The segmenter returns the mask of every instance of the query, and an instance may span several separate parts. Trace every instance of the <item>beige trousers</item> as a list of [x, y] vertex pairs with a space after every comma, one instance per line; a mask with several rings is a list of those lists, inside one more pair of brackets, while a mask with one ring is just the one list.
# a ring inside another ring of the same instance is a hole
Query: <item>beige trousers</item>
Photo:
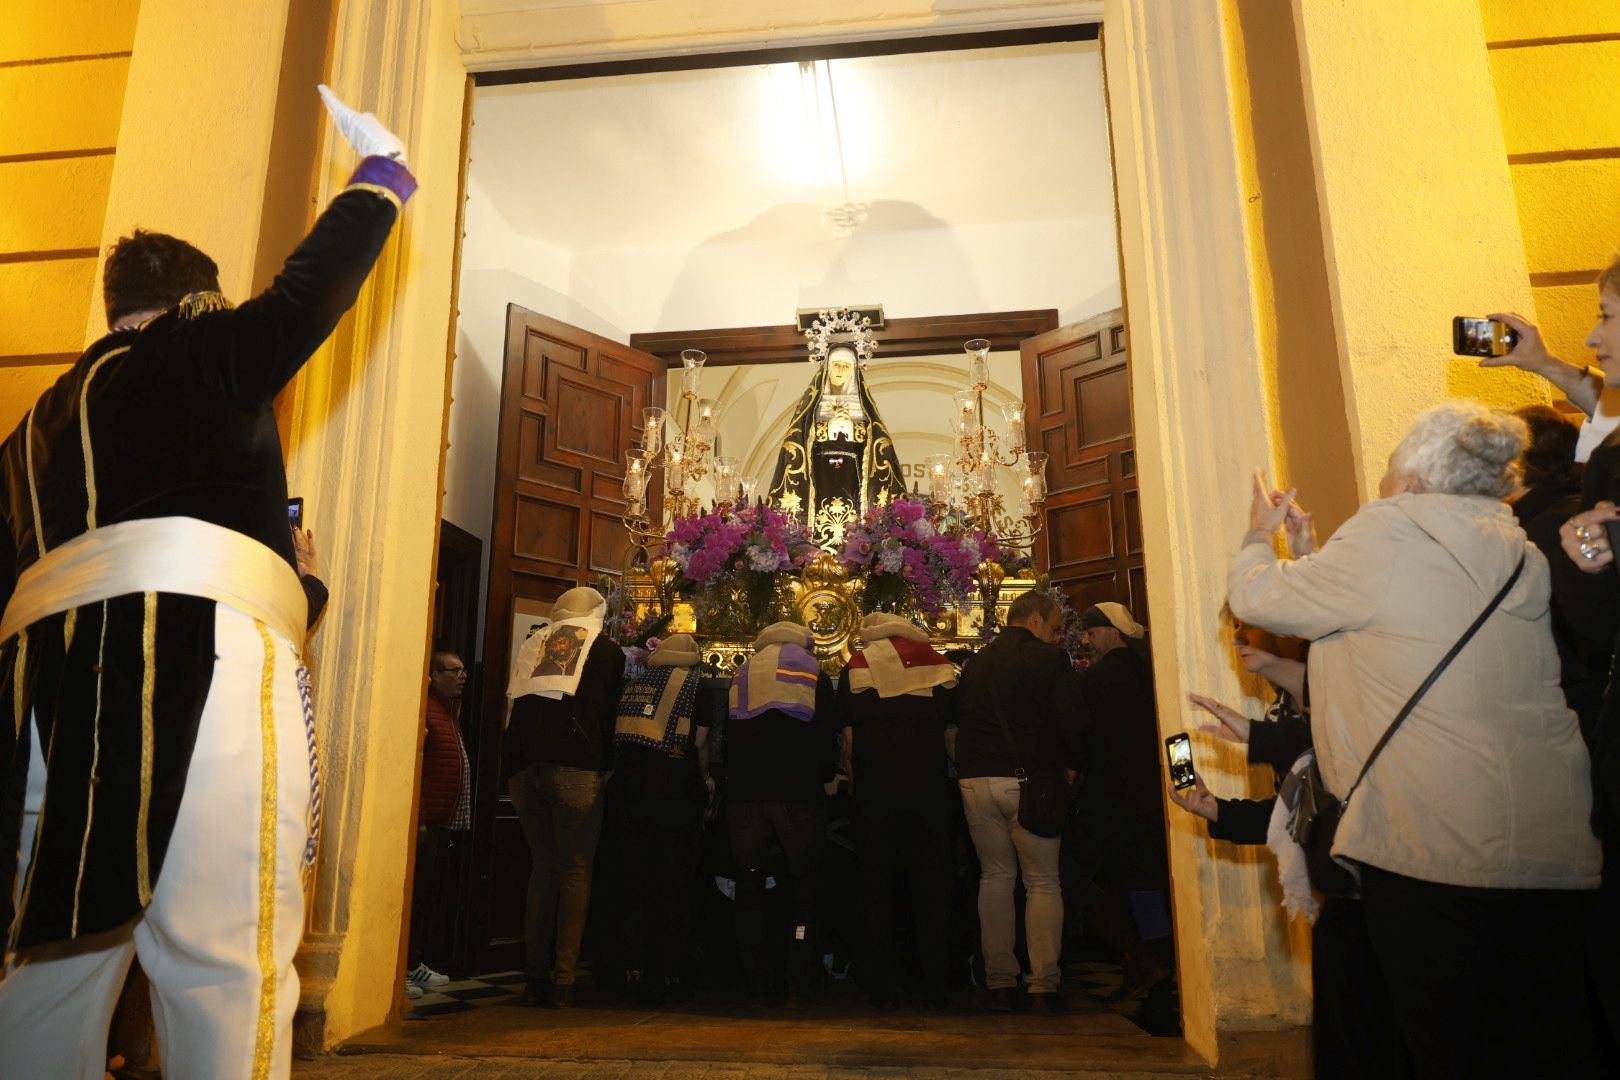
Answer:
[[164, 1078], [178, 1080], [288, 1077], [291, 1057], [291, 1026], [299, 985], [292, 959], [302, 936], [304, 903], [302, 875], [311, 793], [310, 758], [297, 675], [300, 659], [291, 642], [222, 604], [216, 614], [215, 650], [218, 656], [171, 842], [148, 908], [130, 924], [109, 932], [22, 953], [0, 984], [0, 1077], [100, 1080], [105, 1074], [108, 1025], [131, 963], [137, 955], [149, 979]]
[[1021, 787], [1013, 777], [978, 777], [959, 780], [967, 823], [981, 866], [978, 907], [988, 990], [1017, 987], [1020, 971], [1015, 955], [1014, 874], [1021, 874], [1026, 892], [1025, 915], [1026, 946], [1031, 968], [1028, 984], [1029, 993], [1057, 992], [1062, 977], [1058, 961], [1062, 935], [1063, 908], [1059, 878], [1060, 838], [1038, 838], [1017, 824]]

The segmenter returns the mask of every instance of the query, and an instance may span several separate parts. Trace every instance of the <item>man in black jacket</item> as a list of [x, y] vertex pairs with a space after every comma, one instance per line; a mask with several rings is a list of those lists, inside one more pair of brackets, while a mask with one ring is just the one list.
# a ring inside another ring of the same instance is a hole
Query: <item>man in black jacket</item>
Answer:
[[[299, 660], [308, 614], [286, 515], [286, 483], [272, 402], [352, 305], [416, 183], [401, 161], [404, 146], [373, 117], [353, 112], [322, 88], [337, 125], [364, 159], [265, 292], [234, 309], [220, 296], [215, 262], [182, 239], [138, 230], [111, 249], [104, 272], [109, 329], [41, 397], [0, 449], [0, 695], [0, 917], [22, 959], [0, 985], [0, 1076], [101, 1076], [109, 1018], [133, 957], [150, 977], [166, 1075], [222, 1077], [288, 1075], [297, 981], [292, 962], [304, 925], [301, 870], [313, 854], [314, 776], [308, 706]], [[19, 836], [21, 793], [30, 770], [44, 783], [34, 838]], [[32, 854], [10, 916], [20, 843]]]
[[1009, 1011], [1016, 1006], [1020, 971], [1014, 953], [1013, 873], [1017, 867], [1026, 889], [1025, 928], [1031, 969], [1028, 989], [1037, 1008], [1061, 1011], [1059, 955], [1063, 917], [1059, 872], [1060, 839], [1037, 837], [1019, 825], [1020, 773], [1066, 769], [1070, 779], [1085, 766], [1086, 714], [1075, 674], [1067, 654], [1057, 645], [1063, 613], [1051, 595], [1034, 591], [1019, 596], [1008, 609], [1007, 628], [966, 665], [960, 687], [956, 762], [968, 826], [982, 867], [978, 902], [987, 985], [992, 1010]]

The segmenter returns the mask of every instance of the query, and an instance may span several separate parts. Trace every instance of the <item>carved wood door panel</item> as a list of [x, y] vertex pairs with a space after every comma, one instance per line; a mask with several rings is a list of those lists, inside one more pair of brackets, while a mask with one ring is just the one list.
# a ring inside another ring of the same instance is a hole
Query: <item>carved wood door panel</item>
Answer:
[[522, 966], [524, 892], [529, 871], [529, 854], [506, 792], [499, 751], [506, 713], [505, 692], [514, 618], [525, 602], [550, 602], [567, 589], [622, 570], [628, 539], [620, 519], [625, 451], [640, 426], [642, 408], [664, 402], [666, 366], [660, 358], [513, 305], [508, 306], [483, 661], [484, 684], [474, 805], [473, 859], [478, 871], [472, 915], [473, 950], [483, 971]]
[[1116, 311], [1029, 338], [1021, 344], [1022, 375], [1027, 408], [1030, 446], [1049, 453], [1045, 530], [1038, 541], [1037, 564], [1049, 567], [1052, 583], [1064, 591], [1078, 611], [1097, 602], [1116, 601], [1126, 605], [1141, 623], [1147, 621], [1144, 568], [1127, 345], [1122, 311]]

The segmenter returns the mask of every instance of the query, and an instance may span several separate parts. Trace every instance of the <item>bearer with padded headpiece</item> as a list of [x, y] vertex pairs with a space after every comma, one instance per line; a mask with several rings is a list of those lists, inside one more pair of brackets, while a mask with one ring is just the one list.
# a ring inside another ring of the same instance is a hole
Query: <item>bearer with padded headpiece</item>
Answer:
[[826, 825], [824, 785], [836, 772], [838, 757], [832, 685], [811, 650], [814, 638], [803, 625], [780, 621], [764, 629], [756, 639], [754, 654], [738, 669], [732, 684], [725, 747], [727, 819], [733, 856], [737, 865], [736, 921], [740, 955], [751, 993], [761, 999], [776, 993], [776, 981], [767, 968], [764, 915], [764, 859], [773, 835], [786, 853], [794, 919], [785, 987], [790, 1000], [802, 1000], [821, 961], [816, 939], [819, 905], [815, 888]]

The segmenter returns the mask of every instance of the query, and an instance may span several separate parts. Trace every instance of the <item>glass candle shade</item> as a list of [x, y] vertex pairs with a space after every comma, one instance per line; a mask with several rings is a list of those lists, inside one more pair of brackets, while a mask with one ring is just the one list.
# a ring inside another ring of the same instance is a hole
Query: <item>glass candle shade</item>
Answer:
[[697, 349], [682, 350], [681, 357], [683, 363], [682, 378], [682, 387], [683, 397], [694, 400], [700, 395], [701, 375], [706, 358], [706, 353]]
[[703, 398], [697, 401], [693, 411], [691, 429], [693, 440], [698, 445], [691, 448], [695, 451], [702, 447], [712, 448], [715, 444], [717, 413], [717, 403], [712, 399]]
[[969, 374], [969, 383], [974, 389], [982, 391], [989, 385], [989, 376], [987, 355], [991, 347], [991, 341], [977, 337], [964, 343], [964, 349], [968, 356]]
[[627, 451], [626, 473], [623, 482], [623, 493], [626, 499], [632, 502], [639, 502], [646, 488], [647, 466], [650, 455], [645, 449]]
[[752, 504], [755, 497], [757, 482], [751, 478], [744, 478], [739, 481], [739, 490], [740, 500], [744, 505]]
[[987, 451], [979, 457], [974, 472], [975, 482], [974, 486], [976, 494], [992, 494], [995, 488], [996, 461]]
[[1039, 451], [1031, 451], [1025, 455], [1026, 473], [1023, 483], [1025, 495], [1032, 507], [1044, 502], [1047, 493], [1044, 472], [1048, 457], [1047, 453]]
[[1025, 450], [1025, 404], [1021, 401], [1014, 401], [1003, 405], [1001, 410], [1007, 425], [1009, 447], [1015, 454]]
[[687, 463], [684, 445], [685, 437], [677, 434], [670, 438], [667, 445], [665, 470], [667, 490], [672, 493], [679, 493], [684, 490]]
[[953, 396], [954, 404], [954, 416], [958, 427], [965, 423], [971, 425], [979, 422], [978, 409], [978, 396], [976, 392], [969, 390], [957, 391]]
[[944, 453], [936, 453], [926, 457], [926, 466], [929, 485], [929, 497], [931, 501], [942, 504], [948, 502], [950, 495], [951, 463], [951, 455]]
[[736, 476], [737, 464], [735, 459], [730, 457], [716, 457], [714, 464], [714, 499], [717, 504], [727, 504], [736, 502], [738, 494], [737, 475]]
[[664, 409], [656, 406], [644, 408], [642, 412], [643, 423], [642, 430], [641, 449], [645, 451], [649, 457], [658, 453], [662, 445], [662, 438], [666, 421], [666, 413]]

